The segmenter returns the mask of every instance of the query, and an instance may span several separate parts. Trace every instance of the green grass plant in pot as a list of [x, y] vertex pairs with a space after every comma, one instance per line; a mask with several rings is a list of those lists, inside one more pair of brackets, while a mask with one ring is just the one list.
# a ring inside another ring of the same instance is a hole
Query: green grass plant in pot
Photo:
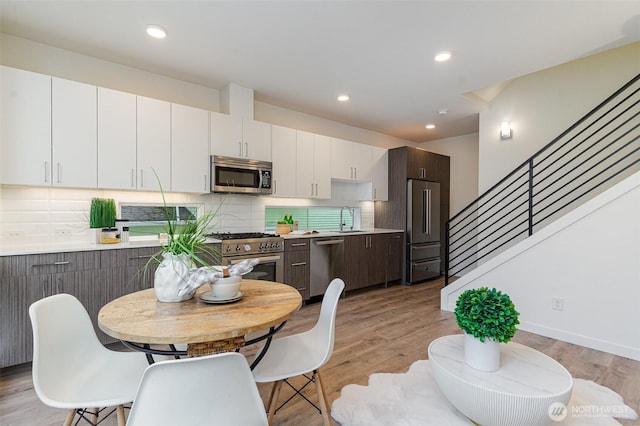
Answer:
[[463, 292], [456, 301], [455, 315], [458, 326], [465, 332], [465, 363], [473, 368], [484, 371], [495, 371], [499, 369], [500, 357], [500, 343], [508, 343], [513, 337], [517, 329], [519, 315], [509, 295], [494, 288], [481, 287], [476, 289], [469, 289]]
[[97, 198], [92, 198], [90, 206], [89, 219], [89, 224], [94, 234], [92, 238], [95, 242], [99, 242], [102, 229], [114, 227], [117, 214], [115, 202], [113, 199]]
[[220, 207], [206, 213], [193, 220], [186, 220], [179, 226], [172, 221], [167, 205], [164, 192], [159, 181], [166, 220], [165, 231], [168, 236], [167, 243], [162, 245], [160, 251], [153, 256], [141, 270], [146, 278], [151, 265], [158, 264], [157, 268], [154, 274], [154, 287], [157, 299], [162, 302], [178, 302], [191, 299], [195, 291], [180, 294], [180, 290], [187, 282], [193, 268], [204, 266], [210, 266], [209, 261], [218, 257], [218, 250], [213, 246], [206, 243], [206, 235], [209, 226], [217, 215]]

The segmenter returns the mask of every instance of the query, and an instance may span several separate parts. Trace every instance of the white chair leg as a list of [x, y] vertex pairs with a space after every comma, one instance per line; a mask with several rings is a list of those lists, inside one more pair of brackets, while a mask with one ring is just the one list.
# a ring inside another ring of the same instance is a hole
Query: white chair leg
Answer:
[[330, 426], [330, 421], [328, 413], [327, 403], [319, 371], [317, 369], [313, 374], [313, 378], [315, 383], [319, 401], [323, 419], [324, 426]]
[[283, 382], [283, 380], [274, 382], [271, 392], [268, 404], [268, 425], [271, 426], [273, 418], [275, 414], [277, 407], [279, 396]]
[[75, 418], [76, 411], [75, 409], [71, 409], [68, 414], [63, 425], [64, 426], [71, 426], [72, 423], [74, 418]]
[[125, 417], [124, 407], [122, 405], [118, 405], [116, 409], [117, 410], [116, 415], [117, 413], [117, 420], [118, 426], [125, 426], [126, 422]]

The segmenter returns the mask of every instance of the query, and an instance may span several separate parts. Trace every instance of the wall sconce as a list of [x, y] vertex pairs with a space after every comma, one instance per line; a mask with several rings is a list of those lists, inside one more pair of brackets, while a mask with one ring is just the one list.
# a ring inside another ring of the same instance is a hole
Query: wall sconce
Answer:
[[500, 139], [503, 140], [507, 140], [512, 138], [512, 131], [510, 127], [510, 123], [508, 121], [504, 121], [501, 123], [500, 132]]

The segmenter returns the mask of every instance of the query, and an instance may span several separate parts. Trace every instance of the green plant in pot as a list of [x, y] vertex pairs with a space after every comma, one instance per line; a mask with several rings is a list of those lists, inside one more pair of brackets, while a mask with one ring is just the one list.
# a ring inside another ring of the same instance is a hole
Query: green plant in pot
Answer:
[[157, 268], [154, 274], [154, 286], [157, 298], [163, 302], [178, 302], [192, 298], [195, 290], [181, 294], [180, 290], [186, 284], [193, 268], [204, 266], [208, 267], [211, 260], [218, 258], [218, 251], [216, 247], [210, 244], [206, 244], [206, 234], [209, 226], [218, 213], [220, 206], [215, 209], [200, 216], [196, 219], [188, 219], [179, 225], [172, 221], [162, 187], [159, 182], [162, 197], [166, 222], [165, 228], [168, 238], [166, 244], [162, 245], [160, 250], [152, 256], [145, 266], [141, 270], [146, 278], [151, 265], [158, 264]]
[[110, 228], [114, 227], [117, 214], [115, 202], [113, 199], [99, 198], [92, 198], [90, 206], [89, 221], [90, 229], [96, 229], [94, 238], [97, 243], [100, 239], [101, 230], [105, 228]]
[[494, 288], [481, 287], [476, 289], [469, 289], [463, 292], [456, 301], [455, 315], [458, 326], [465, 332], [465, 362], [471, 367], [485, 371], [495, 371], [499, 369], [499, 343], [509, 343], [517, 330], [519, 313], [516, 309], [509, 295]]

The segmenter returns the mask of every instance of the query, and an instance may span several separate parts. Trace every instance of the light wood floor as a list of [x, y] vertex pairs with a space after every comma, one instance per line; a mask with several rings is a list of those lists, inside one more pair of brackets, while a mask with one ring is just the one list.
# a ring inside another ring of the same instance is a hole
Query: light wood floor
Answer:
[[[366, 385], [370, 374], [378, 372], [405, 372], [414, 361], [427, 358], [427, 347], [432, 340], [443, 335], [459, 333], [453, 314], [439, 310], [439, 291], [443, 284], [441, 279], [413, 286], [393, 286], [387, 289], [376, 288], [349, 295], [339, 302], [334, 353], [329, 363], [321, 370], [329, 401], [339, 398], [341, 387], [351, 383]], [[622, 395], [626, 403], [638, 411], [640, 404], [640, 362], [566, 343], [518, 330], [514, 340], [540, 350], [563, 364], [574, 377], [589, 379], [613, 389]], [[2, 370], [0, 385], [0, 425], [7, 426], [61, 425], [66, 415], [65, 411], [47, 408], [37, 398], [32, 388], [29, 365]], [[301, 398], [296, 398], [276, 414], [274, 425], [322, 425], [321, 416]], [[317, 319], [320, 303], [304, 306], [281, 332], [282, 335], [303, 331], [311, 327]], [[265, 402], [270, 386], [262, 384], [258, 387]], [[255, 352], [255, 348], [247, 347], [241, 351], [249, 357]], [[314, 400], [315, 388], [309, 385], [307, 394]], [[115, 415], [102, 424], [115, 425]], [[624, 425], [640, 424], [636, 422], [622, 421]], [[287, 395], [286, 386], [282, 392]]]

